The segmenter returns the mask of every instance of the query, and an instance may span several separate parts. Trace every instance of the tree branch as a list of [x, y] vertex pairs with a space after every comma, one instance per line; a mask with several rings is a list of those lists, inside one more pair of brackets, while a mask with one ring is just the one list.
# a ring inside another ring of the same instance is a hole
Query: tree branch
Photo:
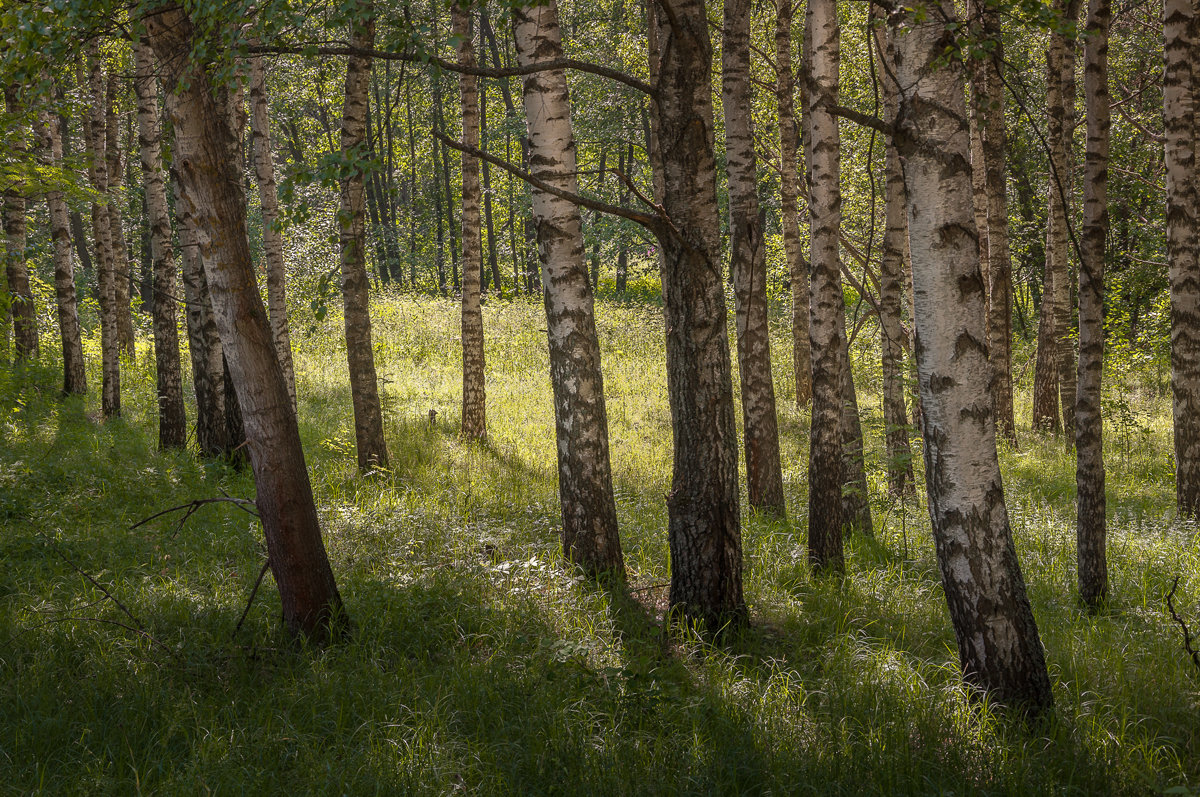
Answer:
[[1178, 623], [1182, 630], [1184, 638], [1183, 643], [1185, 651], [1189, 654], [1196, 667], [1200, 669], [1200, 652], [1193, 647], [1190, 629], [1185, 622], [1176, 611], [1173, 604], [1173, 598], [1177, 589], [1180, 578], [1178, 575], [1174, 579], [1172, 587], [1166, 598], [1167, 605], [1173, 619]]
[[656, 207], [657, 215], [649, 215], [588, 198], [553, 186], [503, 159], [491, 155], [477, 148], [467, 146], [451, 139], [435, 129], [434, 135], [442, 144], [465, 154], [481, 159], [506, 171], [516, 177], [545, 192], [583, 207], [600, 212], [621, 217], [640, 224], [653, 232], [670, 222], [661, 208]]
[[621, 71], [571, 58], [561, 58], [529, 65], [503, 68], [469, 67], [426, 53], [397, 52], [355, 47], [341, 43], [316, 45], [254, 45], [247, 48], [250, 54], [279, 54], [341, 56], [364, 56], [382, 60], [393, 60], [412, 63], [432, 63], [447, 71], [490, 78], [503, 78], [528, 75], [546, 71], [567, 69], [597, 75], [623, 84], [651, 97], [655, 97], [655, 91], [649, 84]]

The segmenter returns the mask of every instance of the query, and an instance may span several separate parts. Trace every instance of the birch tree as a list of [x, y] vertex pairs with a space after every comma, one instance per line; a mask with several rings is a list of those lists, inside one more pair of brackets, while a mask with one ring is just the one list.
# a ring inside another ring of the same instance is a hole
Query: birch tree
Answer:
[[[64, 368], [63, 393], [69, 395], [86, 393], [86, 369], [83, 354], [71, 244], [69, 212], [62, 190], [48, 190], [46, 196], [54, 249], [53, 256], [56, 304]], [[48, 112], [43, 111], [39, 114], [35, 136], [40, 140], [44, 165], [62, 169], [64, 161], [60, 120]]]
[[180, 369], [180, 359], [176, 312], [176, 269], [160, 145], [161, 133], [153, 55], [148, 45], [142, 42], [134, 42], [135, 85], [139, 131], [139, 147], [150, 233], [151, 258], [153, 263], [153, 323], [160, 448], [183, 448], [186, 444], [187, 430]]
[[927, 21], [917, 22], [912, 15], [893, 14], [892, 63], [901, 92], [896, 137], [908, 198], [908, 221], [914, 289], [917, 361], [922, 404], [928, 503], [944, 590], [957, 639], [964, 680], [1002, 703], [1018, 704], [1034, 714], [1049, 709], [1053, 701], [1041, 643], [1014, 548], [1002, 488], [989, 395], [983, 284], [973, 217], [963, 68], [957, 60], [943, 66], [946, 43], [957, 20], [953, 4], [926, 9]]
[[[365, 223], [363, 163], [367, 158], [365, 124], [371, 66], [370, 57], [350, 54], [347, 65], [341, 135], [341, 151], [348, 174], [342, 178], [339, 217], [341, 256], [341, 273], [348, 366], [354, 417], [358, 467], [363, 470], [388, 467], [388, 457], [384, 435], [369, 311], [369, 283], [365, 260]], [[369, 51], [374, 48], [375, 26], [375, 9], [372, 0], [358, 0], [351, 8], [350, 20], [352, 45], [359, 50]]]
[[117, 343], [120, 356], [132, 358], [135, 352], [135, 346], [131, 306], [131, 267], [124, 230], [124, 222], [121, 206], [125, 196], [125, 179], [124, 156], [120, 143], [121, 123], [118, 109], [119, 101], [117, 79], [110, 69], [104, 91], [104, 132], [105, 140], [104, 153], [107, 172], [108, 202], [108, 216], [112, 257], [114, 306], [117, 330]]
[[1194, 50], [1193, 36], [1195, 11], [1192, 3], [1184, 0], [1165, 0], [1163, 11], [1164, 58], [1163, 94], [1165, 139], [1166, 195], [1166, 239], [1171, 301], [1171, 355], [1177, 503], [1180, 515], [1193, 517], [1200, 513], [1200, 268], [1197, 229], [1200, 219], [1195, 171], [1195, 134], [1192, 62]]
[[[905, 256], [907, 237], [906, 198], [899, 154], [893, 140], [889, 137], [885, 158], [885, 229], [880, 253], [879, 308], [887, 480], [889, 493], [894, 496], [902, 496], [913, 492], [914, 482], [904, 381], [905, 375], [904, 354], [905, 334], [902, 322], [904, 291]], [[883, 88], [885, 115], [890, 124], [895, 124], [898, 108], [898, 92], [890, 69], [882, 67], [879, 71]], [[875, 29], [873, 42], [881, 60], [886, 57], [886, 29], [881, 25]], [[883, 17], [872, 7], [873, 14], [878, 20]]]
[[1084, 181], [1084, 213], [1079, 280], [1079, 349], [1075, 443], [1077, 456], [1077, 547], [1080, 596], [1084, 603], [1095, 608], [1105, 599], [1107, 588], [1105, 479], [1103, 452], [1103, 424], [1101, 409], [1104, 343], [1103, 316], [1104, 278], [1108, 225], [1107, 191], [1110, 120], [1107, 62], [1111, 9], [1109, 0], [1088, 0], [1085, 47], [1085, 98], [1087, 110], [1087, 141]]
[[776, 72], [776, 107], [778, 118], [780, 145], [780, 195], [782, 232], [791, 293], [792, 356], [797, 409], [805, 407], [812, 398], [812, 367], [809, 334], [809, 275], [800, 234], [798, 202], [799, 192], [799, 170], [798, 157], [799, 135], [794, 106], [794, 79], [792, 69], [792, 28], [795, 6], [793, 0], [776, 0], [775, 44]]
[[145, 17], [147, 37], [165, 71], [169, 110], [176, 134], [174, 142], [179, 190], [179, 212], [193, 220], [201, 260], [212, 292], [216, 321], [235, 383], [247, 433], [249, 455], [256, 483], [256, 503], [266, 538], [268, 559], [280, 593], [284, 622], [290, 631], [320, 642], [342, 634], [346, 618], [324, 547], [295, 417], [291, 411], [286, 388], [250, 256], [237, 168], [226, 156], [232, 145], [232, 134], [222, 108], [216, 102], [208, 74], [192, 60], [194, 30], [188, 14], [178, 5], [165, 5]]
[[[607, 417], [592, 292], [585, 263], [581, 211], [572, 201], [535, 188], [532, 197], [542, 268], [555, 413], [564, 555], [589, 573], [609, 572], [621, 578], [624, 571], [610, 467]], [[527, 122], [531, 173], [540, 180], [571, 193], [578, 193], [576, 152], [565, 71], [558, 69], [530, 73], [524, 79], [524, 103]], [[513, 7], [513, 29], [519, 66], [530, 66], [563, 58], [556, 0], [550, 0], [546, 5]]]
[[254, 170], [259, 192], [262, 219], [263, 255], [266, 265], [267, 301], [274, 342], [293, 406], [297, 403], [287, 306], [286, 275], [274, 164], [272, 153], [265, 64], [261, 55], [250, 59], [251, 132]]
[[806, 114], [806, 164], [809, 171], [810, 259], [812, 264], [810, 331], [813, 371], [813, 400], [809, 466], [809, 559], [815, 568], [839, 571], [844, 567], [842, 537], [843, 444], [842, 440], [843, 372], [848, 366], [843, 358], [846, 347], [843, 336], [844, 300], [841, 285], [838, 234], [841, 222], [840, 167], [840, 139], [836, 119], [830, 111], [837, 101], [840, 41], [835, 0], [808, 0], [805, 36], [809, 73]]
[[737, 341], [743, 415], [743, 433], [749, 503], [752, 508], [780, 516], [786, 514], [767, 321], [766, 262], [762, 227], [760, 220], [753, 120], [751, 116], [752, 92], [750, 61], [751, 0], [725, 0], [722, 45], [722, 95], [725, 120], [729, 203], [730, 261], [734, 284]]
[[736, 432], [721, 264], [714, 144], [711, 76], [713, 55], [705, 6], [701, 0], [681, 0], [668, 4], [659, 0], [650, 8], [651, 113], [656, 196], [668, 221], [658, 220], [653, 225], [660, 246], [666, 337], [668, 388], [674, 447], [672, 490], [667, 499], [671, 571], [670, 610], [715, 629], [745, 621], [747, 613], [743, 596]]
[[[487, 436], [484, 344], [481, 299], [482, 261], [480, 171], [478, 158], [464, 153], [461, 160], [462, 182], [462, 219], [463, 267], [461, 287], [461, 331], [463, 366], [462, 434], [465, 438], [481, 440]], [[478, 148], [480, 132], [477, 78], [464, 72], [458, 75], [462, 118], [462, 142], [466, 147]], [[476, 64], [468, 11], [456, 3], [452, 8], [452, 34], [458, 37], [457, 57], [459, 65], [473, 68]]]
[[117, 322], [115, 265], [111, 235], [112, 227], [109, 216], [108, 191], [108, 172], [105, 155], [106, 139], [106, 85], [98, 45], [92, 44], [88, 53], [89, 117], [84, 127], [87, 152], [90, 161], [89, 175], [92, 188], [100, 199], [92, 204], [92, 223], [96, 254], [97, 282], [100, 309], [102, 376], [102, 411], [105, 417], [118, 416], [121, 411], [120, 360]]
[[[5, 271], [14, 332], [14, 360], [19, 363], [37, 360], [39, 353], [39, 344], [36, 308], [31, 290], [26, 255], [26, 217], [27, 205], [25, 197], [19, 189], [4, 191], [4, 229], [6, 236]], [[4, 92], [7, 111], [10, 115], [19, 116], [24, 112], [17, 99], [16, 86], [6, 86]], [[29, 136], [29, 127], [22, 124], [23, 129], [15, 131], [20, 140], [17, 147], [18, 152], [26, 149]]]

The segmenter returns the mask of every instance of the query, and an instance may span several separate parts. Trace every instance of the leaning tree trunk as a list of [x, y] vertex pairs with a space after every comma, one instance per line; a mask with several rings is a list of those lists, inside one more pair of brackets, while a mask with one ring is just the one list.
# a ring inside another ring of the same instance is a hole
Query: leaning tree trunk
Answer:
[[841, 428], [843, 408], [843, 371], [849, 366], [843, 358], [847, 348], [843, 337], [844, 301], [841, 284], [838, 234], [841, 214], [840, 175], [840, 139], [836, 119], [828, 109], [837, 103], [840, 37], [835, 0], [810, 0], [807, 10], [805, 41], [810, 68], [805, 118], [807, 166], [809, 170], [810, 247], [812, 267], [810, 333], [813, 369], [813, 397], [809, 468], [809, 559], [815, 568], [841, 571], [844, 567], [842, 536], [843, 445]]
[[[622, 577], [624, 569], [611, 477], [606, 408], [592, 293], [584, 257], [581, 212], [576, 204], [535, 188], [533, 192], [533, 216], [536, 223], [545, 287], [544, 294], [555, 410], [564, 555], [571, 561], [590, 573], [609, 572]], [[530, 73], [523, 82], [532, 175], [554, 187], [577, 193], [576, 154], [565, 71], [559, 69]], [[518, 63], [523, 67], [563, 58], [556, 2], [512, 9]]]
[[1049, 709], [1053, 701], [1041, 643], [1014, 548], [1002, 489], [989, 392], [983, 286], [973, 219], [963, 69], [956, 60], [939, 66], [955, 15], [955, 8], [948, 0], [941, 5], [938, 20], [915, 24], [911, 17], [891, 16], [904, 27], [894, 32], [892, 62], [902, 93], [896, 143], [901, 156], [908, 199], [909, 234], [916, 309], [917, 359], [922, 400], [928, 501], [943, 586], [956, 634], [964, 680], [1002, 703], [1015, 703], [1034, 713]]
[[[62, 191], [53, 190], [46, 193], [47, 203], [54, 249], [53, 255], [56, 301], [64, 368], [63, 393], [69, 395], [86, 393], [86, 366], [83, 355], [71, 245], [69, 210]], [[64, 159], [59, 118], [43, 110], [39, 115], [36, 137], [40, 140], [45, 165], [62, 169]]]
[[1085, 96], [1087, 111], [1087, 141], [1084, 182], [1084, 213], [1079, 280], [1079, 351], [1075, 437], [1077, 457], [1077, 547], [1080, 596], [1085, 604], [1095, 607], [1102, 603], [1107, 592], [1105, 477], [1104, 467], [1101, 406], [1103, 358], [1103, 286], [1108, 228], [1107, 189], [1110, 120], [1107, 63], [1111, 9], [1109, 0], [1089, 0], [1085, 45]]
[[232, 133], [214, 97], [208, 75], [191, 60], [192, 30], [190, 19], [179, 6], [167, 5], [145, 18], [147, 36], [166, 72], [180, 190], [179, 212], [192, 218], [197, 229], [201, 256], [213, 297], [213, 305], [231, 374], [237, 386], [257, 491], [256, 504], [264, 530], [270, 564], [279, 590], [285, 623], [290, 631], [320, 642], [339, 634], [345, 623], [344, 610], [324, 548], [295, 416], [291, 411], [285, 381], [278, 362], [267, 315], [260, 298], [248, 244], [238, 170], [227, 156], [232, 146]]
[[1192, 32], [1194, 9], [1192, 3], [1184, 0], [1166, 0], [1163, 12], [1165, 65], [1163, 90], [1167, 203], [1166, 212], [1167, 251], [1171, 294], [1171, 350], [1176, 491], [1179, 514], [1189, 517], [1200, 515], [1200, 270], [1198, 230], [1200, 219], [1195, 171], [1195, 126], [1193, 113]]
[[251, 58], [250, 88], [251, 110], [251, 129], [254, 169], [258, 186], [262, 216], [263, 254], [266, 265], [267, 302], [274, 341], [294, 410], [296, 405], [296, 389], [287, 310], [286, 277], [273, 156], [271, 150], [270, 127], [264, 63], [261, 55]]
[[749, 504], [753, 509], [779, 516], [786, 514], [767, 318], [765, 246], [759, 210], [754, 133], [751, 111], [753, 93], [750, 64], [751, 0], [725, 0], [722, 65], [729, 203], [730, 260], [735, 296], [737, 342], [743, 416], [743, 431]]
[[[14, 331], [14, 353], [16, 362], [36, 360], [39, 354], [39, 345], [36, 309], [31, 290], [25, 252], [26, 246], [26, 200], [18, 190], [4, 192], [4, 225], [6, 237], [6, 274]], [[15, 86], [6, 86], [4, 91], [7, 111], [11, 115], [19, 115], [22, 110], [18, 105]], [[28, 127], [17, 132], [18, 150], [25, 150]]]
[[791, 288], [792, 353], [797, 409], [805, 407], [812, 399], [812, 367], [809, 334], [809, 276], [800, 233], [798, 204], [799, 188], [799, 173], [798, 154], [799, 136], [794, 107], [794, 82], [792, 69], [791, 42], [794, 7], [792, 0], [777, 0], [775, 29], [776, 59], [776, 99], [780, 141], [780, 191], [782, 234]]
[[[363, 163], [369, 156], [365, 139], [365, 129], [371, 62], [370, 56], [352, 55], [348, 57], [341, 136], [342, 154], [351, 172], [342, 181], [340, 213], [341, 269], [348, 365], [354, 415], [358, 466], [363, 470], [388, 467], [388, 457], [384, 435], [369, 311], [369, 283], [365, 260], [365, 236]], [[351, 44], [362, 51], [374, 48], [375, 28], [375, 10], [372, 0], [361, 0], [353, 5]]]
[[124, 182], [124, 158], [120, 145], [120, 118], [118, 112], [117, 79], [110, 71], [105, 90], [105, 155], [108, 184], [108, 214], [113, 261], [114, 289], [118, 347], [121, 356], [133, 358], [135, 351], [135, 345], [131, 306], [131, 266], [124, 231], [124, 225], [121, 204], [125, 197]]
[[[905, 256], [907, 237], [906, 200], [899, 156], [894, 141], [888, 138], [885, 164], [885, 228], [880, 255], [879, 308], [887, 480], [889, 493], [896, 497], [912, 494], [915, 489], [909, 433], [909, 422], [905, 399], [905, 370], [904, 359], [905, 333], [902, 321], [904, 293]], [[897, 114], [897, 91], [890, 68], [880, 68], [879, 72], [884, 91], [884, 102], [887, 121], [894, 124]], [[885, 29], [880, 27], [875, 30], [874, 43], [881, 60], [886, 52]], [[882, 19], [882, 15], [873, 8], [876, 16]]]
[[88, 57], [90, 68], [89, 78], [90, 104], [89, 118], [85, 125], [87, 150], [90, 158], [89, 174], [92, 187], [101, 201], [92, 204], [92, 222], [97, 264], [97, 288], [99, 296], [101, 336], [102, 377], [102, 411], [105, 417], [120, 416], [120, 356], [118, 338], [116, 297], [116, 278], [109, 212], [111, 205], [105, 201], [108, 197], [108, 173], [105, 156], [106, 128], [106, 89], [98, 43], [92, 45]]
[[135, 82], [138, 103], [139, 145], [150, 234], [150, 246], [153, 265], [153, 318], [159, 422], [159, 448], [181, 448], [186, 446], [187, 429], [180, 370], [179, 344], [176, 313], [176, 271], [171, 228], [160, 150], [161, 133], [153, 55], [148, 44], [136, 41], [134, 48], [136, 69]]
[[[462, 238], [463, 250], [461, 292], [461, 329], [463, 368], [463, 387], [461, 433], [467, 439], [483, 440], [487, 435], [484, 343], [481, 301], [482, 262], [480, 169], [478, 158], [463, 153], [461, 160], [462, 184]], [[462, 115], [462, 142], [467, 147], [478, 148], [480, 131], [477, 80], [474, 75], [459, 73], [459, 81]], [[452, 10], [453, 35], [458, 37], [458, 64], [474, 69], [476, 63], [467, 10], [455, 6]]]
[[721, 263], [719, 212], [716, 191], [711, 75], [713, 57], [705, 5], [701, 0], [658, 1], [652, 4], [650, 24], [651, 81], [655, 88], [652, 109], [656, 193], [671, 224], [659, 224], [655, 231], [660, 244], [666, 338], [668, 395], [671, 408], [674, 449], [672, 490], [667, 498], [671, 575], [669, 603], [672, 612], [705, 623], [710, 630], [745, 622], [748, 612], [743, 598], [736, 431]]

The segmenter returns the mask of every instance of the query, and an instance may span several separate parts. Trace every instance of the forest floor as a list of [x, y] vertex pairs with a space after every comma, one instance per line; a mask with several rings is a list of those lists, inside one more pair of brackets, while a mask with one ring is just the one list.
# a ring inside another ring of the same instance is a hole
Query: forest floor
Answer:
[[922, 501], [885, 501], [878, 371], [870, 341], [858, 340], [856, 354], [876, 535], [849, 539], [845, 578], [813, 578], [805, 554], [807, 415], [795, 411], [785, 330], [776, 329], [775, 360], [790, 524], [745, 516], [743, 540], [752, 628], [720, 647], [662, 628], [668, 558], [664, 496], [669, 490], [671, 443], [659, 309], [604, 303], [598, 308], [621, 534], [630, 576], [629, 591], [599, 587], [561, 568], [551, 397], [541, 303], [491, 301], [486, 306], [489, 443], [469, 446], [458, 439], [458, 305], [448, 300], [391, 296], [375, 304], [375, 335], [392, 470], [364, 476], [357, 474], [340, 317], [294, 320], [302, 433], [333, 568], [356, 629], [350, 642], [320, 651], [287, 641], [273, 584], [267, 578], [239, 631], [234, 631], [265, 559], [256, 519], [231, 504], [204, 505], [181, 525], [179, 512], [130, 528], [148, 515], [198, 499], [254, 495], [249, 474], [184, 453], [156, 452], [152, 354], [145, 340], [123, 375], [125, 417], [100, 424], [96, 398], [61, 400], [55, 364], [0, 378], [0, 793], [515, 793], [519, 794], [834, 793], [1200, 793], [1200, 672], [1187, 657], [1164, 600], [1179, 576], [1175, 605], [1200, 633], [1200, 536], [1174, 517], [1168, 401], [1127, 369], [1114, 369], [1108, 435], [1111, 603], [1099, 616], [1081, 612], [1074, 595], [1073, 458], [1058, 439], [1022, 430], [1019, 449], [1001, 451], [1009, 511], [1054, 685], [1055, 709], [1047, 720], [1026, 726], [967, 700]]

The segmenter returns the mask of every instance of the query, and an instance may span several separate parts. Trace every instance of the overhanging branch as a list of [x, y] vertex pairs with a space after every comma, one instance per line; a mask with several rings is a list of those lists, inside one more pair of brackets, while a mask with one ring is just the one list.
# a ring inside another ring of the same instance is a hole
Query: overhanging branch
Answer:
[[502, 68], [470, 67], [426, 53], [399, 52], [355, 47], [346, 44], [338, 43], [317, 45], [253, 45], [246, 49], [253, 54], [280, 54], [342, 56], [362, 56], [382, 60], [392, 60], [413, 63], [430, 63], [452, 72], [490, 78], [501, 78], [523, 76], [546, 71], [567, 69], [597, 75], [623, 84], [649, 96], [655, 96], [653, 88], [647, 83], [621, 71], [572, 58], [560, 58], [529, 65]]
[[481, 159], [506, 171], [534, 187], [545, 192], [588, 209], [624, 218], [642, 225], [653, 232], [661, 228], [667, 221], [662, 210], [657, 208], [658, 215], [650, 215], [589, 198], [582, 195], [555, 187], [505, 160], [492, 155], [474, 147], [467, 146], [446, 136], [435, 129], [434, 136], [445, 145], [462, 153]]

